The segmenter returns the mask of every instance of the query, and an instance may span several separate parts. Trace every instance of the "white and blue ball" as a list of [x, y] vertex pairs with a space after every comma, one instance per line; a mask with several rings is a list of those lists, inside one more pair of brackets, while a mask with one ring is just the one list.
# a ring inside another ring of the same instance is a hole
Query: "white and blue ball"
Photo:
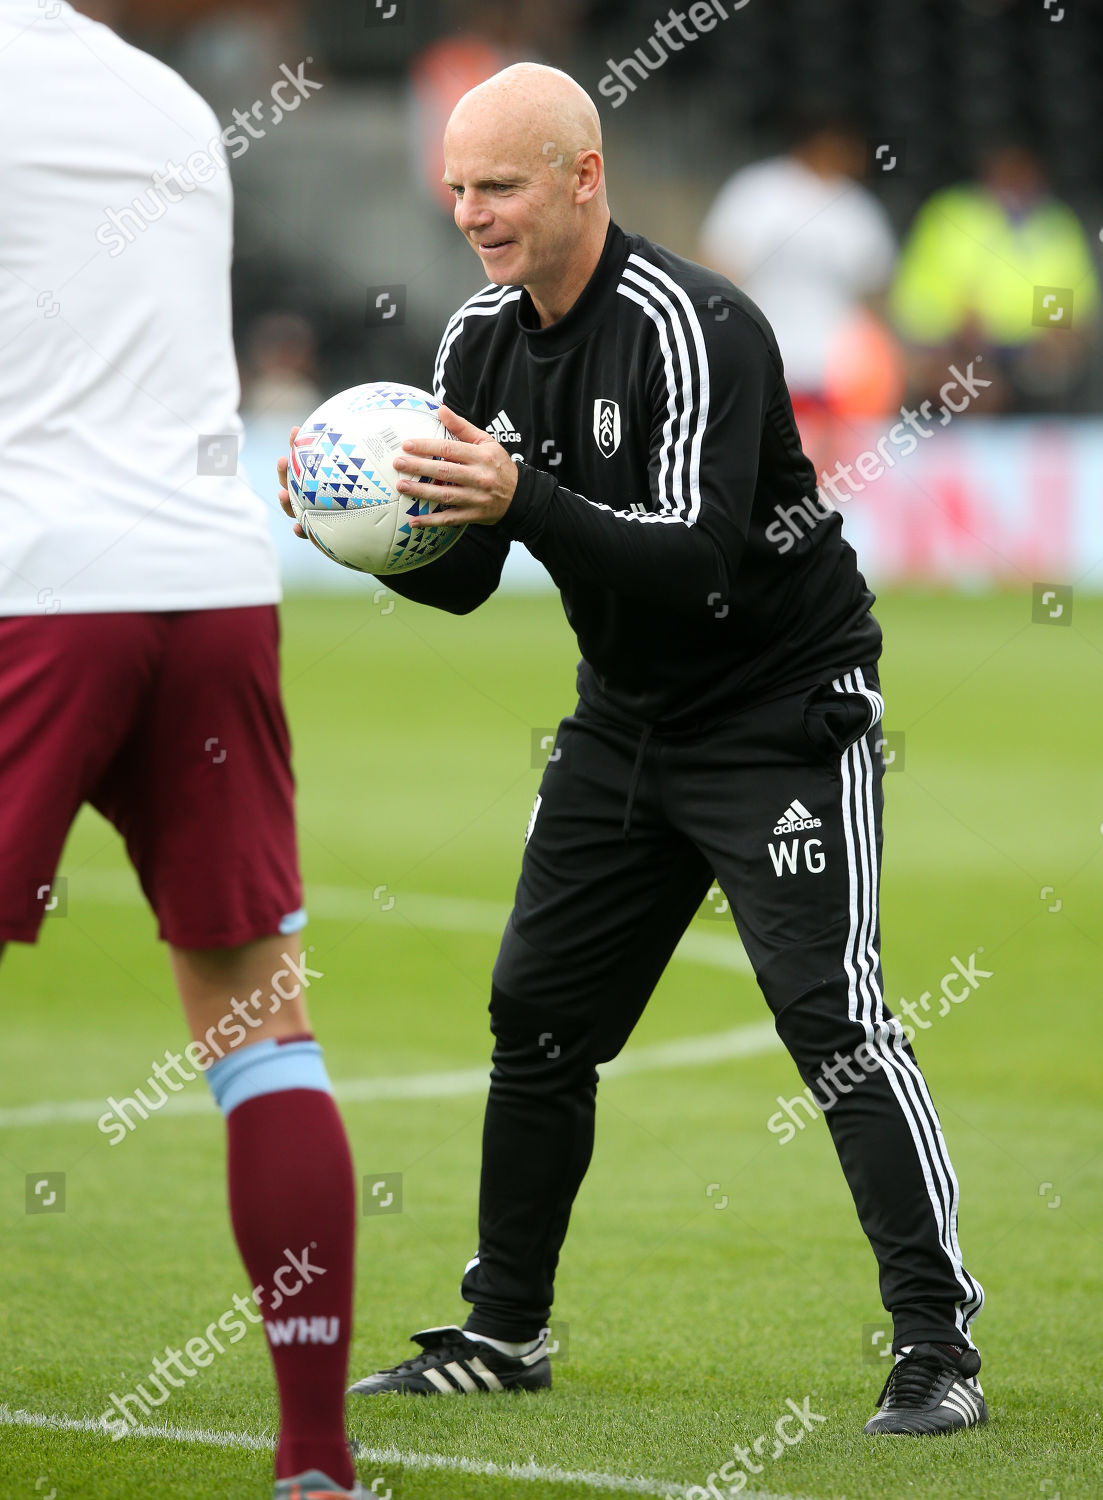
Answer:
[[288, 465], [288, 489], [296, 518], [312, 541], [333, 560], [352, 569], [382, 576], [404, 573], [434, 560], [455, 544], [465, 527], [412, 527], [411, 518], [428, 516], [440, 508], [437, 502], [419, 500], [398, 491], [393, 462], [407, 439], [447, 439], [449, 435], [438, 417], [439, 403], [418, 388], [390, 383], [370, 383], [344, 390], [323, 403], [305, 420], [294, 441]]

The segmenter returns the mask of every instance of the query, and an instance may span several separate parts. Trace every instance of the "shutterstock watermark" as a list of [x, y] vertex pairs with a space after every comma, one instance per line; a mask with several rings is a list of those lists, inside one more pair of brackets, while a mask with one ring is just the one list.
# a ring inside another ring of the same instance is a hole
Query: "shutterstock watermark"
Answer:
[[[766, 527], [765, 534], [782, 556], [842, 504], [883, 476], [886, 471], [916, 451], [921, 440], [929, 439], [939, 427], [947, 427], [955, 415], [965, 413], [982, 391], [993, 383], [975, 374], [975, 365], [984, 358], [978, 354], [963, 373], [955, 364], [949, 367], [950, 379], [938, 390], [942, 404], [935, 413], [931, 401], [926, 400], [916, 409], [900, 406], [901, 419], [871, 449], [867, 449], [851, 462], [837, 461], [833, 472], [823, 469], [815, 497], [809, 496], [790, 506], [774, 505], [776, 520]], [[951, 396], [959, 390], [962, 398], [956, 403]], [[936, 419], [938, 424], [930, 427], [923, 425]]]
[[618, 62], [611, 58], [607, 59], [608, 73], [599, 81], [598, 90], [603, 96], [610, 99], [614, 109], [621, 107], [644, 81], [666, 64], [672, 54], [678, 53], [739, 11], [745, 8], [750, 0], [697, 0], [683, 12], [671, 7], [665, 20], [656, 21], [646, 45], [636, 48], [630, 56]]
[[226, 150], [234, 161], [246, 153], [253, 141], [264, 138], [268, 127], [274, 127], [299, 108], [304, 99], [323, 88], [324, 84], [307, 76], [306, 69], [314, 60], [309, 56], [293, 70], [285, 62], [280, 64], [281, 77], [272, 84], [267, 100], [256, 99], [248, 110], [233, 109], [233, 122], [179, 164], [171, 158], [152, 177], [149, 187], [123, 207], [106, 209], [104, 218], [95, 231], [95, 239], [108, 250], [111, 257], [117, 257], [175, 204], [228, 168]]
[[110, 1145], [117, 1145], [136, 1129], [138, 1120], [144, 1121], [166, 1104], [171, 1094], [177, 1094], [214, 1063], [242, 1044], [251, 1031], [261, 1026], [264, 1012], [270, 1015], [278, 1012], [282, 1005], [298, 998], [313, 978], [324, 977], [323, 972], [311, 969], [302, 955], [297, 960], [285, 952], [282, 957], [287, 967], [276, 971], [270, 980], [271, 991], [265, 998], [263, 990], [257, 988], [245, 1002], [232, 996], [228, 1013], [206, 1031], [203, 1040], [190, 1042], [181, 1054], [167, 1049], [164, 1062], [153, 1062], [145, 1085], [120, 1101], [109, 1095], [107, 1100], [108, 1110], [96, 1121], [100, 1131], [111, 1138]]
[[[767, 1126], [770, 1132], [779, 1135], [781, 1145], [789, 1143], [806, 1124], [834, 1106], [841, 1095], [848, 1095], [867, 1077], [881, 1068], [882, 1062], [877, 1050], [868, 1042], [864, 1042], [848, 1057], [836, 1051], [831, 1061], [822, 1064], [814, 1087], [808, 1087], [789, 1100], [777, 1095], [777, 1103], [782, 1107], [769, 1118]], [[798, 1110], [804, 1111], [807, 1118], [802, 1118]], [[840, 1073], [849, 1081], [844, 1083]]]
[[810, 1410], [811, 1396], [806, 1396], [800, 1406], [791, 1398], [786, 1398], [786, 1411], [774, 1423], [772, 1433], [758, 1436], [752, 1444], [744, 1446], [733, 1444], [733, 1458], [709, 1474], [703, 1485], [692, 1485], [685, 1491], [685, 1500], [722, 1500], [737, 1495], [745, 1489], [751, 1477], [763, 1473], [765, 1466], [758, 1458], [778, 1459], [790, 1448], [800, 1443], [807, 1433], [815, 1431], [815, 1425], [826, 1422], [827, 1418]]
[[[851, 1094], [863, 1081], [883, 1068], [883, 1051], [864, 1041], [849, 1056], [836, 1051], [832, 1059], [822, 1064], [813, 1084], [788, 1100], [779, 1094], [776, 1101], [780, 1107], [767, 1121], [768, 1130], [779, 1137], [780, 1144], [787, 1144], [811, 1122], [835, 1106], [841, 1097]], [[939, 1006], [936, 1017], [943, 1017], [978, 990], [982, 981], [993, 976], [993, 971], [979, 967], [978, 955], [984, 951], [981, 946], [964, 961], [952, 955], [950, 971], [943, 976], [939, 985]], [[898, 1011], [909, 1019], [902, 1021], [895, 1017], [885, 1025], [911, 1044], [918, 1030], [930, 1029], [934, 1023], [919, 1014], [920, 1010], [930, 1015], [931, 991], [924, 991], [916, 1002], [900, 998]]]
[[[964, 962], [955, 956], [951, 957], [952, 970], [940, 980], [938, 1017], [943, 1017], [949, 1013], [952, 1005], [959, 1005], [979, 989], [982, 980], [993, 977], [993, 972], [979, 967], [977, 955], [985, 950], [981, 946]], [[897, 1009], [909, 1019], [901, 1024], [908, 1043], [914, 1040], [917, 1029], [928, 1030], [934, 1023], [919, 1016], [919, 1009], [929, 1014], [932, 992], [924, 991], [916, 1003], [901, 998]]]
[[[98, 1421], [116, 1442], [127, 1435], [156, 1409], [164, 1404], [175, 1389], [179, 1389], [233, 1345], [245, 1338], [249, 1323], [265, 1322], [266, 1335], [273, 1346], [297, 1343], [334, 1344], [340, 1335], [340, 1319], [335, 1316], [264, 1318], [257, 1308], [264, 1289], [257, 1285], [248, 1298], [234, 1293], [232, 1306], [208, 1324], [201, 1335], [187, 1340], [182, 1349], [166, 1345], [164, 1355], [152, 1358], [150, 1373], [121, 1396], [112, 1391], [109, 1405]], [[310, 1261], [310, 1251], [317, 1247], [313, 1243], [297, 1253], [285, 1248], [283, 1263], [275, 1270], [269, 1311], [279, 1312], [286, 1302], [327, 1273], [324, 1268]], [[157, 1390], [157, 1398], [146, 1389], [146, 1382]]]

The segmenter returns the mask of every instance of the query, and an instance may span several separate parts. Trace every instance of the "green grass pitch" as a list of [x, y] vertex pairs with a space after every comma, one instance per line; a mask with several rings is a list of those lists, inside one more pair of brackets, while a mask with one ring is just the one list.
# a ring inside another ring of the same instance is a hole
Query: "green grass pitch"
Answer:
[[[889, 594], [877, 606], [885, 631], [886, 729], [904, 734], [902, 763], [888, 778], [882, 915], [888, 1000], [915, 999], [976, 950], [992, 977], [916, 1039], [963, 1188], [962, 1245], [990, 1300], [975, 1328], [993, 1420], [986, 1430], [931, 1441], [870, 1441], [860, 1434], [884, 1376], [867, 1327], [882, 1321], [874, 1270], [821, 1120], [782, 1146], [765, 1121], [800, 1080], [781, 1051], [611, 1076], [601, 1087], [596, 1155], [566, 1244], [555, 1316], [568, 1341], [548, 1397], [356, 1402], [349, 1428], [377, 1456], [360, 1471], [403, 1500], [564, 1500], [602, 1493], [596, 1475], [664, 1481], [636, 1492], [683, 1495], [773, 1426], [790, 1401], [826, 1418], [751, 1479], [744, 1493], [823, 1500], [1052, 1499], [1103, 1495], [1103, 1230], [1099, 1013], [1103, 941], [1103, 601], [1078, 598], [1071, 628], [1032, 625], [1029, 589], [995, 597]], [[246, 1448], [18, 1425], [12, 1414], [90, 1419], [144, 1376], [154, 1356], [201, 1333], [246, 1287], [224, 1212], [223, 1128], [213, 1106], [156, 1114], [114, 1148], [87, 1114], [34, 1120], [13, 1110], [132, 1093], [164, 1050], [185, 1040], [166, 965], [112, 829], [85, 813], [63, 856], [68, 908], [49, 917], [37, 950], [9, 947], [0, 971], [5, 1007], [0, 1136], [2, 1235], [0, 1493], [2, 1497], [266, 1497], [270, 1455]], [[537, 779], [531, 743], [572, 706], [574, 646], [554, 598], [499, 598], [467, 620], [373, 599], [291, 599], [283, 611], [285, 687], [295, 743], [310, 928], [313, 1019], [337, 1082], [485, 1068], [486, 1007], [497, 910], [509, 904]], [[473, 1247], [482, 1098], [470, 1089], [417, 1102], [363, 1097], [344, 1106], [360, 1176], [403, 1173], [403, 1212], [361, 1218], [354, 1377], [403, 1356], [414, 1328], [462, 1319], [457, 1283]], [[254, 1328], [150, 1418], [189, 1432], [271, 1435], [276, 1410], [262, 1338]], [[752, 978], [735, 967], [681, 960], [671, 966], [628, 1051], [760, 1023], [768, 1017]], [[65, 1213], [26, 1213], [26, 1177], [65, 1172]], [[588, 1480], [495, 1476], [486, 1465], [530, 1464]], [[425, 1457], [470, 1460], [479, 1473], [426, 1465]], [[723, 944], [728, 927], [702, 916], [694, 928]]]

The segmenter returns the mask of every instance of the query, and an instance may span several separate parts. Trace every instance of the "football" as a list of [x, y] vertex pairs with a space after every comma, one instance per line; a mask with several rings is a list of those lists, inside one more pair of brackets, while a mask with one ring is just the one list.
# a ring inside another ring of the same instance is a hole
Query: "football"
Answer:
[[390, 383], [369, 383], [344, 390], [321, 404], [303, 423], [293, 443], [288, 465], [288, 489], [295, 515], [310, 540], [331, 559], [351, 569], [382, 576], [407, 572], [435, 560], [457, 541], [465, 527], [413, 526], [410, 519], [430, 515], [440, 507], [399, 492], [392, 462], [406, 439], [449, 437], [438, 416], [439, 403], [422, 389]]

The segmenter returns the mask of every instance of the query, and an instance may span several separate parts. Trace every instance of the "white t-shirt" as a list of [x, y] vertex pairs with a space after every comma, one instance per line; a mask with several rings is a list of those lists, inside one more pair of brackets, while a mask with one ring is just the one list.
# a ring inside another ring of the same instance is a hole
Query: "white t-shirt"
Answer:
[[794, 158], [781, 155], [740, 170], [723, 186], [708, 213], [701, 232], [702, 254], [730, 277], [761, 307], [774, 329], [793, 391], [822, 392], [829, 352], [864, 300], [886, 288], [895, 259], [895, 238], [886, 212], [869, 191], [849, 178], [823, 179]]
[[0, 615], [231, 607], [278, 601], [279, 580], [263, 502], [237, 474], [239, 380], [231, 338], [229, 271], [232, 245], [231, 189], [219, 124], [210, 109], [177, 74], [58, 0], [0, 0]]

